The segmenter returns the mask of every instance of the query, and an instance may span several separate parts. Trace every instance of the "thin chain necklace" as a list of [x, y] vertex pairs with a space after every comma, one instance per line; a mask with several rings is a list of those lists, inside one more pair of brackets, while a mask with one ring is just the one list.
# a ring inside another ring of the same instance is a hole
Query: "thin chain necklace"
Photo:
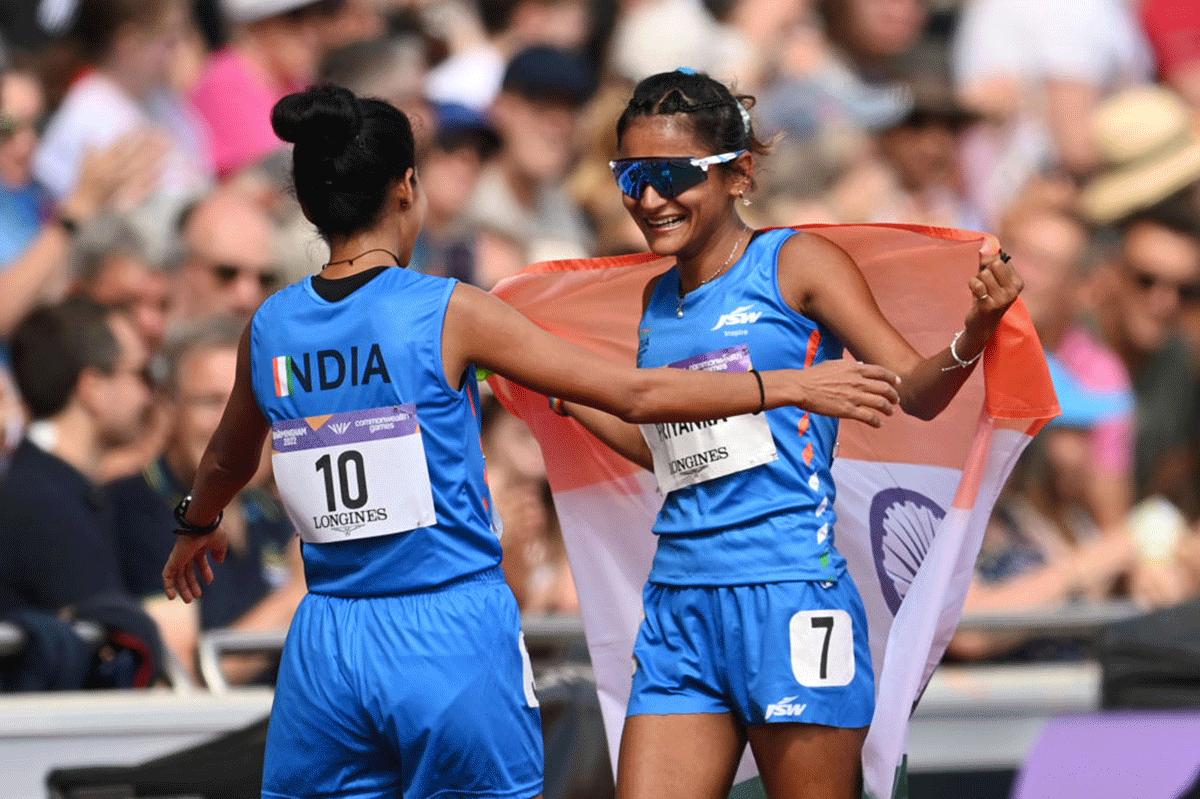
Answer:
[[[726, 260], [722, 265], [708, 277], [702, 280], [692, 291], [697, 289], [711, 281], [723, 273], [729, 266], [732, 262], [735, 254], [742, 243], [745, 236], [739, 236], [734, 246]], [[682, 280], [680, 280], [677, 299], [677, 316], [682, 318], [684, 314], [683, 307], [683, 303], [685, 295], [682, 286]], [[744, 229], [745, 235], [751, 232], [749, 228]]]
[[379, 252], [389, 255], [395, 265], [399, 265], [399, 260], [397, 256], [389, 250], [382, 248], [372, 248], [360, 253], [353, 257], [336, 261], [331, 261], [326, 263], [321, 266], [322, 270], [330, 266], [346, 263], [352, 266], [355, 261], [369, 254]]

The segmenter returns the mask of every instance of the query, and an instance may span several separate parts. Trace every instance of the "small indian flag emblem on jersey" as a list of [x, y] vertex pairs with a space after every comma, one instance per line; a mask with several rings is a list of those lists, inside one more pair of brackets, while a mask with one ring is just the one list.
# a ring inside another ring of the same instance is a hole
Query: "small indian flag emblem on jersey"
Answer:
[[280, 356], [273, 359], [273, 370], [275, 385], [276, 397], [282, 397], [291, 395], [293, 391], [291, 362], [292, 360], [291, 356]]

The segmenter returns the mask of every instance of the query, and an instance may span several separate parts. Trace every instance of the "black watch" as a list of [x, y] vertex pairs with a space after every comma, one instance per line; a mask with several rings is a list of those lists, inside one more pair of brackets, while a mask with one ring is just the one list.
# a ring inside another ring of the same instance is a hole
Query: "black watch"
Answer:
[[206, 525], [197, 525], [186, 520], [185, 516], [193, 498], [189, 494], [182, 498], [174, 510], [174, 517], [178, 525], [174, 532], [179, 535], [184, 535], [198, 537], [210, 534], [218, 528], [223, 518], [223, 511], [210, 523]]
[[82, 225], [74, 218], [69, 216], [59, 215], [55, 221], [69, 237], [76, 237]]

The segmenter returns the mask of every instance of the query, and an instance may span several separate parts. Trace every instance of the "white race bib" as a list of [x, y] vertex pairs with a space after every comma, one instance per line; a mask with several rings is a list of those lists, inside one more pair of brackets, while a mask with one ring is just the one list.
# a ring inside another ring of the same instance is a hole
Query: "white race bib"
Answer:
[[[765, 414], [744, 414], [737, 416], [701, 422], [644, 424], [640, 427], [653, 455], [655, 474], [660, 491], [664, 494], [674, 490], [738, 472], [775, 460], [779, 457]], [[743, 373], [750, 371], [751, 363], [747, 345], [740, 345], [669, 364], [673, 368], [698, 369], [708, 371]]]
[[407, 404], [272, 423], [272, 466], [283, 502], [302, 540], [309, 543], [323, 543], [381, 536], [436, 524], [431, 485], [415, 404]]

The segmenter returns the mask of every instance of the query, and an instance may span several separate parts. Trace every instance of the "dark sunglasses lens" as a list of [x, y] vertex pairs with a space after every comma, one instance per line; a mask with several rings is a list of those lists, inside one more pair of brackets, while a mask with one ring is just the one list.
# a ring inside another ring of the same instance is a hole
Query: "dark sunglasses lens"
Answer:
[[240, 271], [238, 267], [224, 264], [217, 264], [212, 267], [212, 273], [218, 282], [224, 285], [232, 284], [237, 278]]
[[688, 161], [667, 161], [665, 165], [665, 169], [670, 177], [670, 181], [673, 191], [671, 195], [663, 195], [674, 197], [704, 182], [707, 177], [707, 171], [701, 167], [693, 165]]
[[635, 199], [640, 199], [645, 187], [650, 184], [652, 178], [650, 174], [652, 165], [648, 162], [635, 160], [615, 161], [613, 168], [614, 176], [621, 192]]
[[686, 160], [663, 160], [647, 159], [620, 161], [616, 162], [613, 169], [618, 185], [622, 192], [636, 200], [641, 198], [646, 186], [652, 186], [662, 198], [671, 198], [703, 182], [706, 177], [706, 171]]

